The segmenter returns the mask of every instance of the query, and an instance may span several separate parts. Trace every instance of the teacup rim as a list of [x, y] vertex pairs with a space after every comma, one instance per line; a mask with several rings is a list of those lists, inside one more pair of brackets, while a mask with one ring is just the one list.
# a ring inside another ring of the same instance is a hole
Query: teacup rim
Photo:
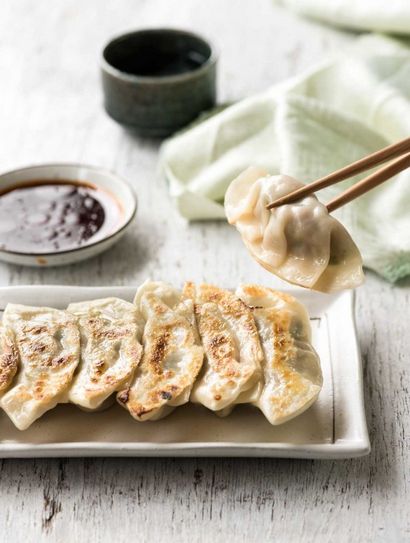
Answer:
[[[215, 65], [220, 55], [213, 42], [206, 38], [201, 34], [192, 31], [174, 27], [148, 27], [119, 34], [111, 38], [103, 47], [100, 58], [100, 66], [102, 70], [122, 80], [136, 83], [165, 84], [188, 81], [196, 78], [202, 75]], [[123, 71], [115, 67], [106, 60], [105, 53], [108, 47], [112, 45], [115, 41], [129, 37], [143, 32], [168, 32], [185, 34], [201, 40], [210, 48], [210, 56], [201, 66], [193, 70], [179, 74], [162, 76], [148, 76], [132, 74]]]

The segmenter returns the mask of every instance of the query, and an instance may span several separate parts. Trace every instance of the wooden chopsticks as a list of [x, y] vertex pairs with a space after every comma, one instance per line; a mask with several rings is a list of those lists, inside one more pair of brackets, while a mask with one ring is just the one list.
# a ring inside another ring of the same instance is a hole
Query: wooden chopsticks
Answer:
[[335, 210], [377, 186], [410, 166], [410, 137], [396, 143], [388, 146], [330, 174], [298, 189], [283, 197], [267, 205], [266, 208], [270, 209], [293, 202], [324, 188], [339, 182], [357, 174], [372, 168], [389, 160], [396, 158], [394, 161], [363, 179], [329, 202], [326, 207], [330, 213]]
[[410, 167], [410, 153], [409, 153], [397, 159], [363, 179], [326, 204], [329, 213], [339, 208], [379, 185], [405, 169]]

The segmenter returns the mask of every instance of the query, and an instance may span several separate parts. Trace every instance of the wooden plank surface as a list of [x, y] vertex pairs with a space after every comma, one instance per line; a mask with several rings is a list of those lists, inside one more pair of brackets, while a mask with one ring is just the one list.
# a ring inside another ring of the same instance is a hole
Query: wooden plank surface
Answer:
[[[156, 173], [158, 140], [139, 140], [126, 133], [106, 116], [101, 105], [98, 66], [100, 50], [109, 37], [135, 27], [169, 25], [194, 29], [213, 40], [221, 52], [219, 88], [220, 101], [235, 100], [258, 91], [313, 64], [325, 54], [347, 44], [354, 37], [296, 18], [265, 0], [255, 1], [187, 0], [64, 0], [48, 2], [2, 0], [0, 7], [0, 66], [2, 75], [0, 90], [0, 163], [2, 170], [44, 161], [81, 161], [111, 168], [132, 182], [138, 194], [140, 206], [136, 225], [121, 243], [105, 254], [82, 264], [61, 269], [37, 270], [0, 264], [0, 284], [80, 284], [84, 285], [137, 284], [149, 276], [181, 283], [181, 279], [206, 280], [229, 286], [242, 280], [269, 282], [267, 274], [250, 261], [233, 229], [222, 223], [185, 225], [171, 206], [164, 181]], [[122, 459], [0, 460], [0, 540], [17, 542], [126, 541], [186, 542], [199, 541], [249, 542], [410, 541], [409, 499], [410, 465], [409, 421], [410, 279], [394, 287], [368, 273], [366, 285], [358, 290], [357, 320], [365, 369], [366, 408], [373, 450], [367, 458], [345, 461], [311, 461], [226, 459]]]

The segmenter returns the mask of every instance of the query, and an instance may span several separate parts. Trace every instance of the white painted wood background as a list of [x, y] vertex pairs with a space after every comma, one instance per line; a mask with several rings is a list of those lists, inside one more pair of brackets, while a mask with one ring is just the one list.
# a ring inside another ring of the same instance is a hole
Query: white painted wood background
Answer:
[[[2, 170], [44, 161], [81, 161], [114, 169], [133, 184], [141, 202], [135, 228], [115, 249], [91, 261], [64, 269], [36, 270], [0, 264], [0, 284], [80, 284], [84, 285], [137, 284], [148, 276], [180, 282], [184, 279], [209, 280], [229, 287], [241, 280], [269, 281], [267, 274], [250, 261], [233, 229], [222, 223], [185, 225], [172, 208], [164, 184], [156, 175], [158, 142], [131, 137], [105, 115], [101, 105], [98, 66], [100, 50], [110, 36], [132, 28], [159, 25], [172, 25], [200, 31], [212, 39], [221, 52], [219, 94], [221, 101], [239, 99], [298, 72], [352, 40], [354, 36], [298, 19], [266, 0], [88, 0], [30, 1], [0, 0], [0, 166]], [[410, 279], [393, 286], [368, 273], [366, 285], [358, 290], [357, 318], [365, 372], [366, 408], [373, 450], [367, 458], [345, 461], [310, 461], [230, 459], [112, 459], [0, 460], [0, 542], [148, 541], [163, 542], [331, 542], [410, 541], [409, 351]]]

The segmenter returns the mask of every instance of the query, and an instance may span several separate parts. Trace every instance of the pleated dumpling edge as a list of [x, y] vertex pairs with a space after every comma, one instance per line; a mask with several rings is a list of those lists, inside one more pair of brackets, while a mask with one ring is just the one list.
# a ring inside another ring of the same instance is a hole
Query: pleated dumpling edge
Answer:
[[143, 357], [131, 384], [117, 394], [117, 400], [137, 421], [156, 420], [169, 414], [174, 407], [188, 402], [192, 387], [203, 363], [203, 350], [196, 330], [193, 305], [192, 301], [183, 299], [180, 291], [163, 282], [146, 281], [138, 290], [135, 299], [136, 306], [144, 322], [143, 345]]
[[252, 310], [261, 341], [264, 356], [262, 365], [263, 369], [263, 386], [260, 396], [254, 403], [264, 414], [270, 423], [274, 425], [282, 424], [297, 416], [310, 407], [316, 400], [322, 388], [323, 380], [319, 358], [311, 343], [311, 331], [309, 317], [304, 306], [291, 296], [259, 285], [240, 285], [236, 291], [237, 296], [247, 304]]
[[47, 411], [64, 401], [75, 370], [79, 362], [80, 348], [80, 340], [75, 318], [66, 311], [44, 307], [35, 307], [13, 304], [8, 304], [3, 316], [3, 326], [9, 327], [13, 331], [20, 360], [20, 368], [10, 387], [1, 398], [0, 405], [18, 429], [25, 430], [37, 419]]
[[244, 243], [253, 258], [267, 270], [292, 284], [324, 292], [328, 292], [358, 287], [364, 281], [362, 257], [359, 250], [345, 227], [327, 211], [326, 207], [312, 194], [298, 201], [267, 210], [266, 205], [304, 185], [292, 177], [284, 175], [270, 176], [264, 169], [251, 167], [238, 176], [229, 186], [225, 198], [225, 210], [229, 223], [235, 225], [242, 237]]

